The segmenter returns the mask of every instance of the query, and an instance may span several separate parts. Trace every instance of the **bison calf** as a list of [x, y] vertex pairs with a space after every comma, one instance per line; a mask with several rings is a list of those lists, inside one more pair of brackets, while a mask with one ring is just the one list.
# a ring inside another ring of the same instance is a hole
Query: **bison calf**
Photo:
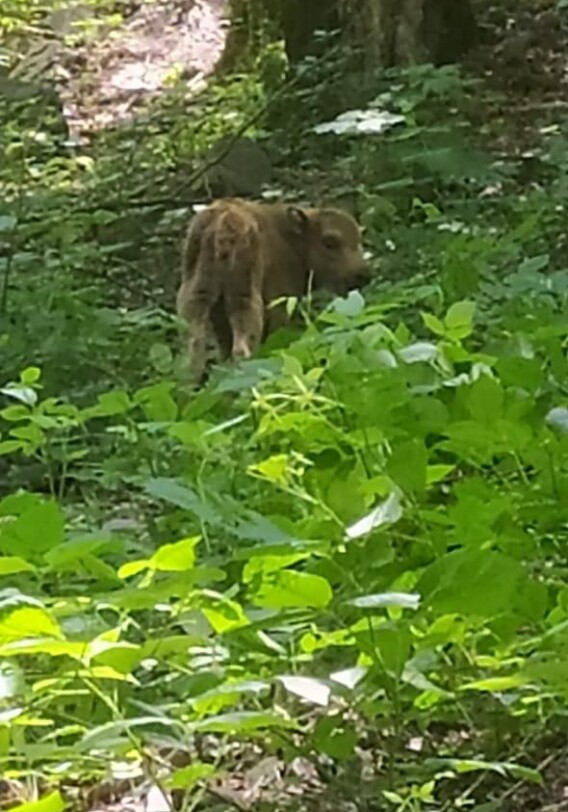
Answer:
[[257, 348], [264, 336], [285, 322], [287, 313], [282, 305], [267, 310], [266, 306], [277, 298], [305, 295], [311, 282], [313, 288], [342, 294], [367, 282], [369, 275], [363, 254], [360, 231], [354, 219], [345, 212], [331, 208], [301, 208], [284, 204], [255, 203], [239, 199], [223, 199], [215, 202], [194, 217], [189, 227], [183, 252], [182, 282], [177, 296], [177, 312], [189, 325], [189, 350], [193, 375], [201, 383], [205, 372], [207, 338], [212, 327], [223, 358], [247, 359]]

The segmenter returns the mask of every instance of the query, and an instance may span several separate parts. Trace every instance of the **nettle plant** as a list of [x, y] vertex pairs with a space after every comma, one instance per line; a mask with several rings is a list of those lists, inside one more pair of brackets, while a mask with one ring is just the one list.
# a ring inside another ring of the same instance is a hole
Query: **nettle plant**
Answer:
[[[39, 370], [30, 368], [2, 393], [16, 403], [5, 408], [2, 453], [46, 453], [92, 421], [103, 417], [105, 434], [130, 438], [132, 451], [143, 436], [148, 464], [113, 470], [130, 489], [126, 520], [100, 530], [54, 487], [50, 498], [23, 492], [0, 501], [0, 573], [11, 579], [0, 595], [0, 654], [6, 669], [0, 759], [13, 776], [39, 769], [54, 781], [86, 766], [98, 773], [127, 757], [136, 773], [165, 767], [158, 755], [166, 747], [184, 751], [202, 733], [258, 739], [291, 754], [324, 755], [349, 768], [360, 744], [385, 754], [389, 769], [375, 779], [389, 802], [411, 810], [431, 801], [440, 784], [474, 769], [538, 781], [538, 773], [523, 766], [517, 743], [520, 729], [565, 712], [564, 651], [566, 615], [562, 551], [566, 520], [562, 496], [568, 485], [565, 378], [558, 358], [568, 331], [536, 309], [533, 337], [505, 329], [498, 346], [485, 349], [474, 329], [474, 303], [460, 300], [439, 314], [423, 313], [423, 337], [417, 339], [403, 322], [388, 327], [381, 310], [355, 294], [331, 307], [276, 359], [257, 359], [223, 375], [185, 404], [164, 383], [132, 393], [110, 392], [93, 407], [81, 410], [38, 397]], [[202, 755], [188, 766], [165, 770], [164, 786], [189, 792], [225, 764]], [[419, 780], [407, 782], [403, 774], [416, 758], [407, 746], [411, 738], [420, 751]], [[458, 746], [439, 732], [425, 735], [433, 721], [464, 733]], [[124, 460], [124, 448], [102, 447]]]

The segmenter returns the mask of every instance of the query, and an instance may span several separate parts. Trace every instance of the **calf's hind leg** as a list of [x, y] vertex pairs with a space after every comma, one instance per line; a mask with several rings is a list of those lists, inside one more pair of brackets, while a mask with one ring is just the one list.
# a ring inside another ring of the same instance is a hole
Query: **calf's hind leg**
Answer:
[[210, 292], [196, 289], [190, 284], [182, 284], [177, 297], [177, 313], [187, 322], [189, 335], [188, 342], [188, 350], [192, 377], [197, 385], [201, 385], [205, 378], [207, 355], [207, 342], [210, 312], [212, 304]]
[[262, 339], [264, 327], [264, 304], [261, 294], [254, 293], [246, 297], [230, 298], [227, 303], [228, 318], [232, 329], [232, 348], [231, 355], [234, 360], [240, 360], [248, 358], [258, 349]]

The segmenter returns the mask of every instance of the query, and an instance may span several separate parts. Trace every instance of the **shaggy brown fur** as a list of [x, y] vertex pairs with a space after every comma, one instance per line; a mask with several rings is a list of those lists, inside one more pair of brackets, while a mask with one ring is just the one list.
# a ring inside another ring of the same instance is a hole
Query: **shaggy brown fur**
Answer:
[[189, 227], [183, 253], [182, 281], [177, 298], [177, 312], [189, 325], [189, 350], [193, 374], [199, 383], [205, 374], [207, 336], [211, 325], [223, 357], [237, 359], [250, 357], [264, 337], [286, 321], [286, 311], [283, 305], [266, 309], [272, 300], [291, 296], [300, 297], [306, 293], [311, 275], [313, 289], [327, 289], [340, 295], [367, 282], [369, 275], [363, 254], [359, 227], [350, 215], [338, 209], [326, 208], [300, 208], [283, 204], [256, 203], [238, 199], [223, 199], [215, 202], [194, 217]]

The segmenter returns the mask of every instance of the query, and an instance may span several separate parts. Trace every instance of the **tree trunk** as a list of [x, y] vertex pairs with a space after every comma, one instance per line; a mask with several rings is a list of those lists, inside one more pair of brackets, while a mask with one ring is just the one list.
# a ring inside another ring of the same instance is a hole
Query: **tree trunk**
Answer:
[[268, 15], [277, 22], [284, 37], [288, 56], [291, 62], [297, 62], [307, 56], [317, 54], [318, 48], [315, 33], [319, 30], [340, 29], [350, 46], [361, 48], [369, 64], [382, 67], [401, 66], [425, 62], [439, 64], [456, 61], [476, 42], [477, 29], [470, 0], [263, 0]]

